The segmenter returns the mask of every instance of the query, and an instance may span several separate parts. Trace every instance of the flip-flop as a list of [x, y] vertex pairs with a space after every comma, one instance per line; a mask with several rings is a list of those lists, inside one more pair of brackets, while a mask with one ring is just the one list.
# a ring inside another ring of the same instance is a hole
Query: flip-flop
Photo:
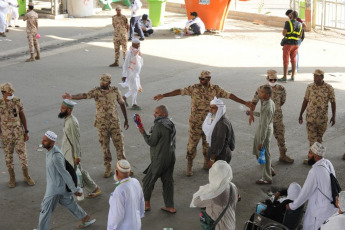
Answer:
[[139, 106], [133, 106], [132, 105], [131, 110], [141, 110], [143, 109]]
[[85, 228], [92, 224], [96, 222], [96, 219], [92, 219], [92, 220], [85, 221], [85, 222], [78, 225], [77, 228], [80, 229]]
[[256, 184], [272, 184], [272, 180], [268, 181], [266, 181], [262, 179], [261, 179], [257, 181], [256, 180]]
[[162, 207], [161, 210], [169, 213], [174, 214], [176, 213], [176, 209], [175, 211], [171, 211], [168, 209], [164, 207]]
[[89, 198], [94, 198], [100, 195], [101, 194], [101, 190], [96, 191], [98, 192], [93, 193], [89, 193], [84, 197]]

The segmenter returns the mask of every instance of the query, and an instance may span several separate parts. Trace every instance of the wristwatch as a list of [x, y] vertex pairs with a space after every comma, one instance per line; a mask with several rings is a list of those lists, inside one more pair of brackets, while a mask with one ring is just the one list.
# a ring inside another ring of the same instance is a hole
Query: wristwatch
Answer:
[[29, 130], [25, 130], [25, 134], [29, 133]]

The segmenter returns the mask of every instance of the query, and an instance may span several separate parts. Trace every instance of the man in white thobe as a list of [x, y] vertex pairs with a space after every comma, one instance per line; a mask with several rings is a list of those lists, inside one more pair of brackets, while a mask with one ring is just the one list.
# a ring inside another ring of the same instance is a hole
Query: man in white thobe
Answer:
[[[82, 221], [78, 227], [80, 228], [85, 227], [95, 222], [97, 220], [91, 220], [91, 217], [77, 204], [72, 195], [81, 196], [82, 194], [80, 188], [76, 187], [72, 178], [66, 168], [65, 160], [59, 148], [55, 144], [57, 137], [55, 133], [51, 131], [47, 131], [43, 137], [42, 142], [43, 147], [49, 151], [46, 154], [46, 172], [47, 182], [45, 195], [43, 200], [41, 204], [41, 210], [39, 218], [38, 230], [46, 230], [50, 229], [50, 223], [51, 215], [58, 203], [65, 207], [78, 219]], [[66, 185], [70, 189], [71, 193], [66, 190]]]
[[130, 172], [130, 163], [126, 160], [121, 160], [116, 163], [114, 178], [116, 182], [114, 192], [111, 193], [109, 201], [110, 207], [108, 217], [107, 230], [141, 230], [141, 220], [144, 216], [144, 198], [142, 189], [138, 180], [129, 176]]
[[132, 41], [130, 40], [134, 39], [134, 33], [135, 27], [138, 31], [138, 33], [140, 37], [140, 40], [143, 41], [144, 39], [144, 35], [140, 25], [140, 13], [142, 5], [141, 1], [139, 0], [131, 0], [131, 4], [130, 8], [131, 12], [130, 25], [130, 29], [129, 37], [128, 41]]
[[19, 27], [18, 23], [19, 11], [18, 13], [19, 7], [17, 0], [8, 0], [10, 6], [9, 9], [9, 14], [8, 27], [12, 27], [12, 22], [14, 22], [15, 27]]
[[143, 65], [143, 59], [140, 50], [140, 41], [137, 39], [133, 39], [132, 44], [132, 45], [127, 53], [124, 64], [123, 63], [122, 81], [125, 83], [120, 83], [123, 87], [127, 87], [130, 89], [129, 90], [123, 97], [127, 105], [126, 99], [131, 96], [132, 96], [132, 110], [141, 110], [141, 107], [137, 105], [137, 94], [142, 91], [140, 80], [140, 75], [141, 69]]
[[93, 198], [101, 194], [101, 191], [99, 187], [93, 180], [90, 176], [88, 172], [84, 170], [80, 163], [81, 159], [80, 134], [80, 130], [78, 121], [76, 117], [72, 113], [73, 108], [77, 103], [71, 100], [65, 99], [62, 104], [58, 118], [65, 119], [64, 128], [64, 135], [62, 141], [62, 145], [61, 149], [63, 154], [65, 158], [75, 169], [79, 167], [82, 174], [84, 188], [87, 192], [85, 197], [89, 198]]
[[321, 226], [321, 230], [343, 230], [345, 225], [345, 214], [344, 216], [345, 208], [345, 191], [341, 191], [336, 199], [336, 204], [338, 208], [338, 210]]
[[331, 162], [324, 158], [326, 152], [326, 148], [322, 144], [315, 142], [311, 147], [308, 156], [308, 164], [313, 166], [309, 172], [305, 182], [301, 191], [298, 197], [291, 203], [286, 206], [287, 210], [296, 210], [308, 200], [308, 204], [306, 212], [304, 218], [303, 229], [308, 230], [318, 230], [323, 223], [337, 211], [336, 207], [331, 203], [332, 199], [331, 183], [330, 178], [330, 172], [335, 176], [335, 171]]
[[9, 8], [9, 5], [7, 1], [5, 0], [0, 0], [0, 36], [5, 37], [6, 37], [5, 33], [7, 29], [7, 16]]

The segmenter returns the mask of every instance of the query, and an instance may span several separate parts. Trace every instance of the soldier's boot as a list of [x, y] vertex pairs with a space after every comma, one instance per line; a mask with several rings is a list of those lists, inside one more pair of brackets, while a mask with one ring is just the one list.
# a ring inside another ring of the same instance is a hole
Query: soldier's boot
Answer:
[[30, 58], [25, 61], [27, 62], [31, 62], [35, 61], [34, 53], [31, 53], [31, 57]]
[[112, 64], [108, 66], [110, 67], [115, 67], [119, 66], [119, 60], [115, 60], [116, 61]]
[[187, 158], [187, 165], [186, 176], [187, 176], [189, 177], [193, 175], [193, 159], [191, 158]]
[[209, 158], [205, 156], [204, 157], [204, 161], [203, 168], [206, 170], [210, 169], [209, 168]]
[[110, 163], [108, 166], [107, 164], [103, 177], [105, 178], [109, 178], [110, 177], [112, 173], [112, 169]]
[[41, 51], [37, 50], [37, 54], [35, 58], [36, 60], [40, 60], [40, 52]]
[[285, 154], [281, 154], [279, 158], [280, 163], [281, 162], [284, 162], [290, 164], [292, 164], [294, 161], [295, 160], [291, 158]]
[[13, 167], [11, 170], [11, 168], [9, 169], [8, 170], [10, 178], [8, 185], [9, 188], [14, 188], [16, 186], [15, 175]]
[[22, 170], [24, 178], [24, 181], [30, 186], [31, 186], [35, 185], [35, 181], [31, 178], [29, 174], [28, 169], [27, 167], [23, 167]]

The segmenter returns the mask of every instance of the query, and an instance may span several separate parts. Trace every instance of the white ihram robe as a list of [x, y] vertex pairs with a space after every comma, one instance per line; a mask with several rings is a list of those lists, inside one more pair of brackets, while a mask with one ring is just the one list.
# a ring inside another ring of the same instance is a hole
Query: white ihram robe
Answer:
[[6, 1], [0, 0], [0, 33], [4, 33], [7, 27], [7, 23], [6, 21], [9, 8], [9, 4]]
[[[335, 177], [335, 172], [332, 164], [330, 161], [323, 158], [315, 163], [312, 168], [309, 172], [305, 182], [299, 195], [294, 201], [295, 202], [289, 204], [289, 207], [293, 210], [295, 210], [305, 203], [308, 199], [308, 204], [306, 212], [304, 218], [303, 229], [308, 230], [318, 230], [322, 224], [338, 210], [330, 201], [329, 199], [332, 199], [331, 185], [330, 178], [330, 171]], [[326, 199], [325, 195], [328, 197]], [[320, 189], [322, 192], [321, 194]]]

